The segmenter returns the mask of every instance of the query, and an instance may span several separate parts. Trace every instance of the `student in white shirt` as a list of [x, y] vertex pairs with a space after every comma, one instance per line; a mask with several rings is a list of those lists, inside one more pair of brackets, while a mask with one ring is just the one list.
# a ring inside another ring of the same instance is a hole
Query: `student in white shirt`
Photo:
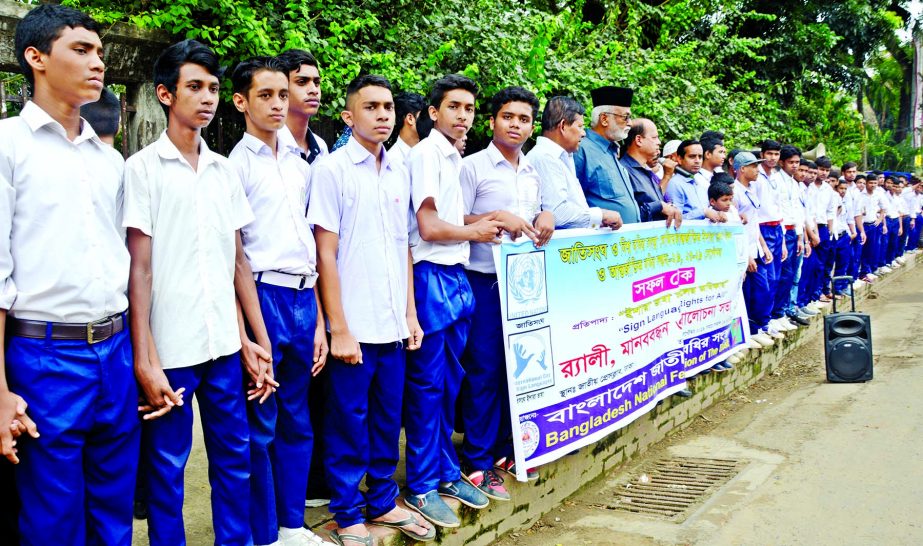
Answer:
[[[136, 411], [137, 400], [126, 314], [129, 259], [120, 222], [123, 160], [79, 115], [80, 106], [100, 99], [105, 68], [99, 23], [79, 11], [50, 3], [35, 7], [17, 24], [15, 40], [21, 71], [32, 86], [33, 96], [18, 116], [0, 121], [0, 405], [0, 438], [3, 456], [13, 463], [20, 500], [19, 527], [23, 544], [107, 544], [128, 546], [131, 542], [132, 508], [140, 432]], [[4, 539], [15, 543], [18, 537], [6, 535]]]
[[289, 49], [277, 56], [284, 66], [289, 78], [289, 108], [286, 120], [286, 127], [280, 130], [279, 137], [285, 145], [292, 147], [310, 164], [329, 153], [327, 143], [309, 128], [310, 120], [319, 112], [321, 97], [321, 78], [317, 61], [309, 52], [299, 49]]
[[910, 228], [910, 232], [906, 242], [905, 251], [915, 253], [919, 244], [920, 234], [923, 229], [923, 202], [923, 183], [918, 179], [914, 177], [904, 194], [907, 205]]
[[405, 163], [411, 149], [420, 142], [421, 138], [417, 129], [417, 121], [426, 109], [426, 102], [424, 97], [417, 93], [403, 92], [398, 94], [394, 97], [395, 101], [396, 120], [395, 129], [397, 136], [392, 147], [387, 151], [391, 161]]
[[310, 379], [322, 371], [327, 351], [326, 331], [314, 286], [317, 277], [315, 242], [306, 214], [310, 167], [290, 148], [280, 144], [277, 133], [284, 125], [288, 104], [288, 77], [281, 62], [271, 57], [257, 57], [238, 63], [232, 75], [234, 105], [244, 116], [247, 131], [228, 157], [238, 174], [256, 219], [241, 230], [243, 249], [254, 275], [261, 311], [273, 351], [270, 372], [283, 388], [263, 403], [250, 403], [247, 408], [250, 425], [251, 477], [251, 527], [255, 545], [279, 544], [283, 546], [318, 543], [322, 540], [304, 526], [304, 499], [312, 455], [313, 433], [308, 403]]
[[[770, 316], [774, 312], [777, 295], [781, 297], [781, 294], [790, 295], [791, 281], [785, 286], [781, 286], [782, 269], [790, 254], [787, 242], [782, 209], [782, 204], [788, 194], [782, 174], [774, 169], [778, 165], [782, 146], [776, 141], [769, 139], [761, 142], [761, 157], [763, 161], [759, 166], [757, 179], [753, 183], [753, 188], [760, 203], [759, 224], [761, 234], [773, 257], [766, 270], [769, 293], [762, 295], [771, 301]], [[782, 336], [774, 323], [765, 325], [767, 332], [777, 337]], [[790, 235], [788, 241], [792, 241]]]
[[[858, 236], [855, 225], [855, 221], [851, 210], [844, 199], [847, 193], [847, 183], [839, 180], [835, 187], [836, 195], [834, 201], [836, 213], [833, 225], [834, 241], [833, 245], [834, 257], [834, 276], [838, 277], [847, 275], [851, 260], [851, 242]], [[848, 295], [852, 289], [846, 281], [835, 281], [836, 295]]]
[[900, 195], [900, 188], [893, 178], [889, 177], [885, 182], [886, 192], [889, 204], [886, 215], [886, 221], [888, 225], [888, 241], [885, 250], [885, 256], [884, 263], [892, 268], [899, 267], [900, 263], [896, 260], [899, 254], [898, 250], [904, 233], [903, 223], [903, 219], [907, 214], [905, 209], [904, 202]]
[[584, 123], [585, 108], [571, 97], [555, 96], [546, 102], [541, 121], [542, 135], [537, 138], [536, 144], [526, 156], [528, 160], [538, 172], [542, 181], [543, 207], [553, 213], [557, 228], [568, 228], [608, 226], [617, 229], [622, 225], [621, 217], [618, 212], [589, 206], [575, 171], [573, 156], [585, 136]]
[[405, 401], [406, 461], [408, 494], [404, 503], [435, 524], [445, 527], [458, 527], [461, 521], [440, 496], [447, 496], [479, 510], [490, 502], [481, 491], [461, 479], [460, 466], [452, 440], [454, 429], [457, 399], [464, 373], [461, 362], [474, 308], [474, 296], [464, 270], [469, 258], [469, 241], [497, 242], [501, 223], [490, 218], [464, 226], [463, 202], [459, 178], [462, 160], [455, 143], [463, 138], [473, 123], [478, 86], [468, 78], [454, 74], [438, 79], [431, 90], [426, 114], [435, 124], [428, 137], [412, 148], [406, 162], [410, 175], [412, 212], [410, 244], [414, 262], [413, 279], [417, 316], [426, 334], [420, 348], [408, 355]]
[[[197, 397], [208, 451], [214, 529], [217, 543], [242, 544], [251, 543], [249, 495], [250, 455], [242, 361], [254, 386], [249, 393], [250, 399], [269, 397], [275, 384], [270, 373], [270, 348], [250, 270], [244, 257], [239, 230], [254, 219], [236, 172], [227, 159], [209, 150], [200, 134], [213, 118], [219, 101], [219, 59], [208, 47], [189, 39], [167, 48], [156, 61], [154, 71], [155, 93], [167, 113], [168, 126], [159, 139], [127, 160], [125, 178], [125, 219], [131, 263], [130, 301], [136, 376], [145, 401], [145, 460], [149, 498], [148, 533], [151, 545], [173, 545], [185, 543], [182, 509], [184, 468], [192, 446], [193, 410], [180, 395]], [[242, 326], [246, 317], [257, 341], [251, 341]]]
[[[461, 398], [461, 408], [465, 434], [461, 454], [468, 471], [467, 479], [494, 500], [510, 500], [509, 494], [502, 484], [502, 479], [493, 472], [494, 466], [514, 474], [512, 446], [509, 442], [511, 431], [504, 346], [500, 321], [500, 296], [490, 243], [472, 243], [467, 273], [475, 298], [475, 311], [466, 349], [462, 361], [466, 372]], [[493, 138], [487, 149], [465, 158], [461, 173], [462, 192], [464, 197], [466, 223], [473, 223], [486, 217], [497, 219], [514, 240], [525, 234], [539, 247], [546, 244], [554, 231], [554, 219], [550, 211], [542, 211], [541, 180], [521, 151], [526, 140], [531, 136], [539, 104], [534, 94], [520, 87], [509, 87], [499, 91], [492, 99], [490, 124]], [[538, 476], [529, 469], [534, 479]]]
[[[380, 76], [361, 76], [349, 83], [343, 120], [353, 131], [348, 143], [313, 166], [308, 222], [315, 226], [321, 297], [331, 338], [327, 369], [329, 394], [325, 414], [325, 457], [328, 483], [332, 494], [330, 508], [338, 527], [330, 534], [337, 544], [372, 545], [366, 523], [397, 528], [415, 540], [432, 540], [436, 532], [428, 522], [395, 505], [399, 490], [392, 477], [399, 459], [401, 413], [405, 376], [405, 350], [418, 350], [423, 336], [416, 315], [408, 241], [410, 200], [410, 184], [405, 166], [391, 163], [383, 145], [391, 134], [395, 120], [393, 99], [389, 82]], [[364, 477], [367, 493], [359, 490]]]
[[772, 346], [774, 342], [773, 336], [769, 335], [766, 329], [769, 322], [772, 303], [768, 281], [768, 273], [774, 257], [763, 236], [763, 228], [760, 223], [763, 219], [762, 203], [754, 185], [761, 171], [760, 163], [766, 160], [756, 158], [751, 152], [738, 152], [733, 159], [734, 170], [737, 176], [734, 186], [733, 205], [741, 216], [746, 218], [746, 230], [749, 235], [752, 262], [748, 262], [748, 272], [743, 287], [743, 292], [749, 320], [751, 339], [760, 346]]
[[[289, 79], [289, 99], [285, 127], [279, 130], [278, 137], [281, 144], [289, 148], [306, 162], [310, 164], [329, 153], [327, 144], [323, 138], [311, 131], [309, 124], [312, 118], [317, 115], [321, 105], [321, 76], [316, 58], [309, 52], [299, 49], [288, 49], [277, 57], [283, 64]], [[325, 379], [323, 375], [310, 383], [308, 401], [314, 437], [310, 472], [305, 506], [318, 507], [328, 504], [330, 495], [324, 466], [323, 417], [326, 396]]]
[[868, 283], [875, 279], [874, 273], [878, 268], [878, 257], [880, 246], [880, 240], [883, 233], [887, 228], [882, 214], [883, 209], [879, 194], [876, 192], [877, 186], [877, 179], [870, 177], [865, 181], [865, 191], [858, 197], [859, 210], [862, 214], [863, 220], [863, 229], [866, 236], [866, 241], [862, 247], [860, 277]]

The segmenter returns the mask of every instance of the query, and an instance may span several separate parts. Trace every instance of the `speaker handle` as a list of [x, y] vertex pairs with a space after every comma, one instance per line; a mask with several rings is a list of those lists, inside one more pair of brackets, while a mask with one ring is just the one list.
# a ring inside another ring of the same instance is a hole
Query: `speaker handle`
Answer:
[[[852, 276], [833, 276], [831, 279], [831, 292], [833, 295], [833, 314], [837, 314], [836, 300], [837, 302], [835, 287], [835, 282], [839, 280], [843, 280], [852, 281]], [[855, 313], [855, 291], [850, 282], [850, 292], [851, 300], [852, 312]]]

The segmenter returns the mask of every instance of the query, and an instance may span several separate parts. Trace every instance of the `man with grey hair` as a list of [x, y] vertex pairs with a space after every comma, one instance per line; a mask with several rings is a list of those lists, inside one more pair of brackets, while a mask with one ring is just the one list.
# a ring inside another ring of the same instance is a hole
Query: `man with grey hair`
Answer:
[[627, 137], [633, 91], [627, 88], [605, 86], [591, 91], [594, 107], [591, 113], [591, 129], [573, 156], [577, 177], [580, 182], [589, 205], [619, 212], [623, 223], [638, 223], [641, 216], [638, 206], [633, 197], [633, 191], [629, 175], [623, 166], [618, 162], [619, 148], [617, 143]]
[[527, 154], [527, 159], [537, 169], [542, 181], [542, 208], [553, 212], [556, 228], [598, 227], [607, 226], [617, 230], [623, 223], [618, 212], [589, 206], [576, 175], [573, 157], [586, 133], [584, 127], [584, 107], [571, 97], [557, 96], [547, 100], [541, 119], [542, 135], [538, 137], [535, 147]]
[[660, 140], [656, 125], [649, 119], [640, 118], [632, 121], [625, 145], [625, 152], [620, 161], [629, 175], [633, 189], [634, 197], [640, 211], [640, 221], [645, 222], [665, 220], [668, 228], [672, 225], [679, 227], [683, 219], [680, 209], [665, 201], [659, 178], [647, 167], [651, 160], [659, 156], [660, 150]]

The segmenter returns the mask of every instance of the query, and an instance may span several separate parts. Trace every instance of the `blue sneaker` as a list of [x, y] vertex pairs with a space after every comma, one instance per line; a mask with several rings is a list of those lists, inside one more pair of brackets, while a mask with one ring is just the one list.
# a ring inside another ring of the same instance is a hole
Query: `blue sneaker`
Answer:
[[723, 362], [719, 364], [723, 366], [723, 367], [725, 371], [728, 371], [734, 369], [734, 367], [730, 362], [726, 361]]
[[489, 503], [489, 498], [476, 488], [464, 481], [460, 479], [454, 482], [440, 484], [436, 491], [441, 495], [458, 500], [463, 504], [476, 509], [481, 509], [487, 507]]
[[417, 512], [434, 524], [442, 527], [451, 528], [455, 528], [460, 526], [460, 521], [455, 513], [442, 499], [436, 491], [431, 491], [423, 495], [415, 495], [409, 494], [404, 497], [404, 501], [407, 507]]

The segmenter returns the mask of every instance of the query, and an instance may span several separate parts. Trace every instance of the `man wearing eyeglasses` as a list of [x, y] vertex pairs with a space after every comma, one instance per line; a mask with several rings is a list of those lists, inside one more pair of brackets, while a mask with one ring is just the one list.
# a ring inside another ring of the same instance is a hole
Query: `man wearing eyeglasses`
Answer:
[[618, 142], [624, 140], [628, 135], [631, 116], [630, 111], [633, 94], [632, 89], [610, 86], [604, 86], [591, 91], [594, 107], [591, 113], [591, 129], [581, 143], [573, 157], [577, 175], [590, 207], [597, 207], [618, 212], [625, 224], [641, 222], [640, 210], [633, 196], [633, 190], [628, 171], [618, 162], [619, 150]]

